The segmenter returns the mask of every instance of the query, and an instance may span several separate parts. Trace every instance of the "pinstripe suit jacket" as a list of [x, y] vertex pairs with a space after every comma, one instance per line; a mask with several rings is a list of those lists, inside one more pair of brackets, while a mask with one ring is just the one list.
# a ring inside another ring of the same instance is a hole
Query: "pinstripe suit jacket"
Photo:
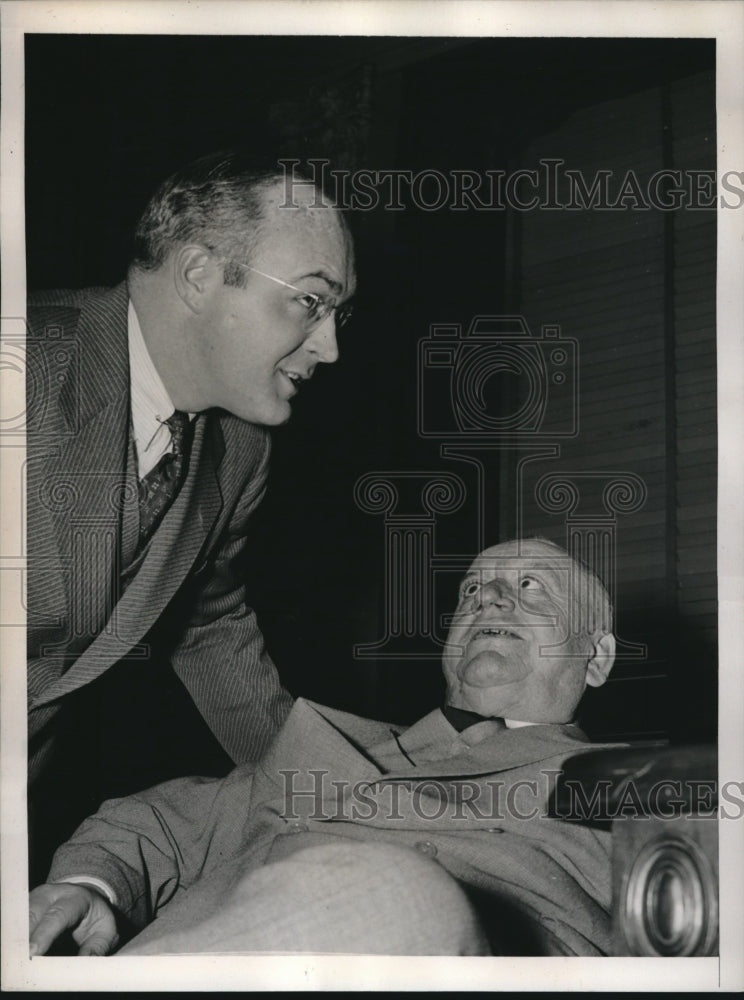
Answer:
[[458, 735], [438, 709], [405, 731], [299, 699], [263, 761], [237, 768], [226, 779], [177, 779], [135, 796], [108, 802], [56, 853], [49, 880], [85, 873], [103, 879], [115, 890], [120, 908], [140, 927], [152, 921], [136, 939], [138, 947], [157, 949], [158, 936], [194, 926], [217, 908], [239, 876], [304, 848], [343, 838], [406, 845], [435, 858], [461, 883], [498, 913], [496, 938], [516, 946], [514, 953], [600, 955], [610, 952], [610, 833], [545, 816], [551, 786], [566, 757], [594, 748], [576, 726], [540, 725], [491, 733], [486, 722]]
[[27, 342], [27, 412], [28, 664], [30, 771], [32, 779], [41, 769], [53, 743], [55, 714], [64, 700], [124, 658], [147, 658], [166, 620], [171, 663], [214, 733], [236, 762], [257, 758], [292, 706], [267, 652], [234, 565], [243, 550], [247, 519], [264, 494], [269, 452], [269, 433], [219, 410], [197, 416], [188, 474], [177, 497], [153, 537], [128, 588], [121, 587], [121, 573], [135, 552], [138, 524], [136, 479], [128, 469], [130, 402], [126, 284], [114, 288], [39, 294], [29, 302]]

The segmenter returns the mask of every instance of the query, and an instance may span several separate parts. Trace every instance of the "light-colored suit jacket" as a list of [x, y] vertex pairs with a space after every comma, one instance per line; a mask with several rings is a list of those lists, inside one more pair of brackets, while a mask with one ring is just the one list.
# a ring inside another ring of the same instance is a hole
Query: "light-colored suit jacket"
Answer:
[[54, 739], [54, 716], [63, 700], [125, 658], [148, 658], [160, 626], [177, 635], [170, 662], [215, 735], [236, 762], [252, 759], [263, 751], [291, 708], [291, 699], [281, 686], [234, 566], [243, 551], [247, 520], [264, 493], [269, 451], [268, 432], [219, 410], [197, 415], [187, 479], [144, 553], [127, 588], [122, 586], [122, 572], [131, 564], [137, 546], [138, 520], [137, 482], [132, 470], [130, 436], [130, 393], [127, 324], [128, 291], [123, 283], [113, 289], [42, 293], [31, 300], [28, 313], [27, 353], [28, 359], [27, 404], [28, 666], [30, 777], [41, 771]]
[[609, 951], [610, 869], [608, 832], [548, 817], [548, 797], [565, 758], [594, 747], [575, 726], [544, 725], [495, 731], [488, 721], [458, 734], [438, 709], [405, 730], [299, 700], [266, 756], [255, 766], [243, 765], [224, 779], [179, 779], [137, 795], [107, 803], [56, 853], [49, 880], [85, 873], [104, 880], [115, 890], [119, 907], [139, 928], [153, 921], [136, 939], [141, 946], [165, 932], [189, 928], [214, 911], [240, 875], [305, 848], [342, 838], [383, 841], [407, 846], [439, 861], [471, 894], [505, 953], [602, 955]]

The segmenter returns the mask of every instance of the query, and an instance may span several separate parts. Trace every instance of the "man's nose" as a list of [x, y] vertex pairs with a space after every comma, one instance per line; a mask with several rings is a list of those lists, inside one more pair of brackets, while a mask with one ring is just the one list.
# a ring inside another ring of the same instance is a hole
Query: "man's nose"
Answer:
[[492, 580], [482, 587], [480, 593], [480, 606], [495, 606], [501, 609], [510, 611], [515, 609], [515, 602], [512, 596], [508, 583], [502, 580]]
[[337, 361], [339, 353], [336, 337], [335, 313], [331, 313], [311, 334], [305, 342], [305, 347], [316, 355], [321, 362], [330, 363]]

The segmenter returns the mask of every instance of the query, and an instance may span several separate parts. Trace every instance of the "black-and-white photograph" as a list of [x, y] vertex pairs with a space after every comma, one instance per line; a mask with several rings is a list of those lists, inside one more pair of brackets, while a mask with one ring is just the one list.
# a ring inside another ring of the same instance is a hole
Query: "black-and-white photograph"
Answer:
[[[596, 971], [598, 988], [644, 957], [629, 989], [723, 988], [733, 980], [726, 861], [744, 820], [744, 775], [729, 767], [727, 741], [741, 737], [741, 681], [725, 672], [733, 649], [731, 559], [740, 557], [741, 501], [722, 490], [721, 464], [742, 478], [721, 403], [735, 401], [741, 348], [721, 338], [741, 300], [723, 296], [721, 238], [744, 214], [744, 165], [722, 157], [726, 76], [720, 24], [741, 29], [744, 6], [709, 4], [713, 29], [695, 28], [702, 4], [669, 4], [644, 34], [630, 15], [644, 4], [610, 4], [617, 30], [512, 30], [505, 14], [548, 5], [456, 5], [351, 3], [359, 22], [333, 26], [340, 5], [277, 3], [271, 31], [249, 3], [194, 10], [170, 2], [155, 19], [87, 22], [63, 2], [47, 26], [23, 30], [21, 4], [4, 9], [4, 74], [10, 52], [22, 86], [12, 127], [4, 95], [4, 161], [21, 199], [6, 212], [2, 255], [20, 277], [3, 315], [3, 378], [18, 392], [2, 413], [4, 634], [27, 653], [5, 692], [27, 691], [27, 722], [4, 759], [26, 754], [7, 802], [21, 803], [10, 851], [29, 891], [13, 901], [29, 919], [8, 989], [89, 989], [124, 957], [188, 961], [287, 956], [453, 959], [431, 988], [454, 988], [471, 968], [481, 977], [465, 988], [500, 988], [504, 960], [516, 961], [522, 989], [542, 984], [532, 958], [625, 960], [561, 968], [552, 988], [580, 988], [571, 968]], [[389, 969], [349, 988], [421, 988]], [[218, 989], [257, 988], [247, 971], [223, 986], [202, 966]], [[168, 29], [166, 11], [197, 16], [193, 26]], [[96, 959], [90, 986], [81, 986], [86, 957]], [[466, 20], [487, 8], [495, 27]]]

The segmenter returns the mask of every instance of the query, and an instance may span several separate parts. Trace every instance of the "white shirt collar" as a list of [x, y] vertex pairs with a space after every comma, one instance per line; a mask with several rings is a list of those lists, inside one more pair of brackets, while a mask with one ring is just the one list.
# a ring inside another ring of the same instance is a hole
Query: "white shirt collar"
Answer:
[[169, 428], [164, 423], [175, 411], [174, 405], [156, 369], [146, 345], [134, 307], [130, 299], [128, 310], [128, 335], [132, 424], [140, 479], [147, 474], [157, 463], [170, 446], [171, 436]]

